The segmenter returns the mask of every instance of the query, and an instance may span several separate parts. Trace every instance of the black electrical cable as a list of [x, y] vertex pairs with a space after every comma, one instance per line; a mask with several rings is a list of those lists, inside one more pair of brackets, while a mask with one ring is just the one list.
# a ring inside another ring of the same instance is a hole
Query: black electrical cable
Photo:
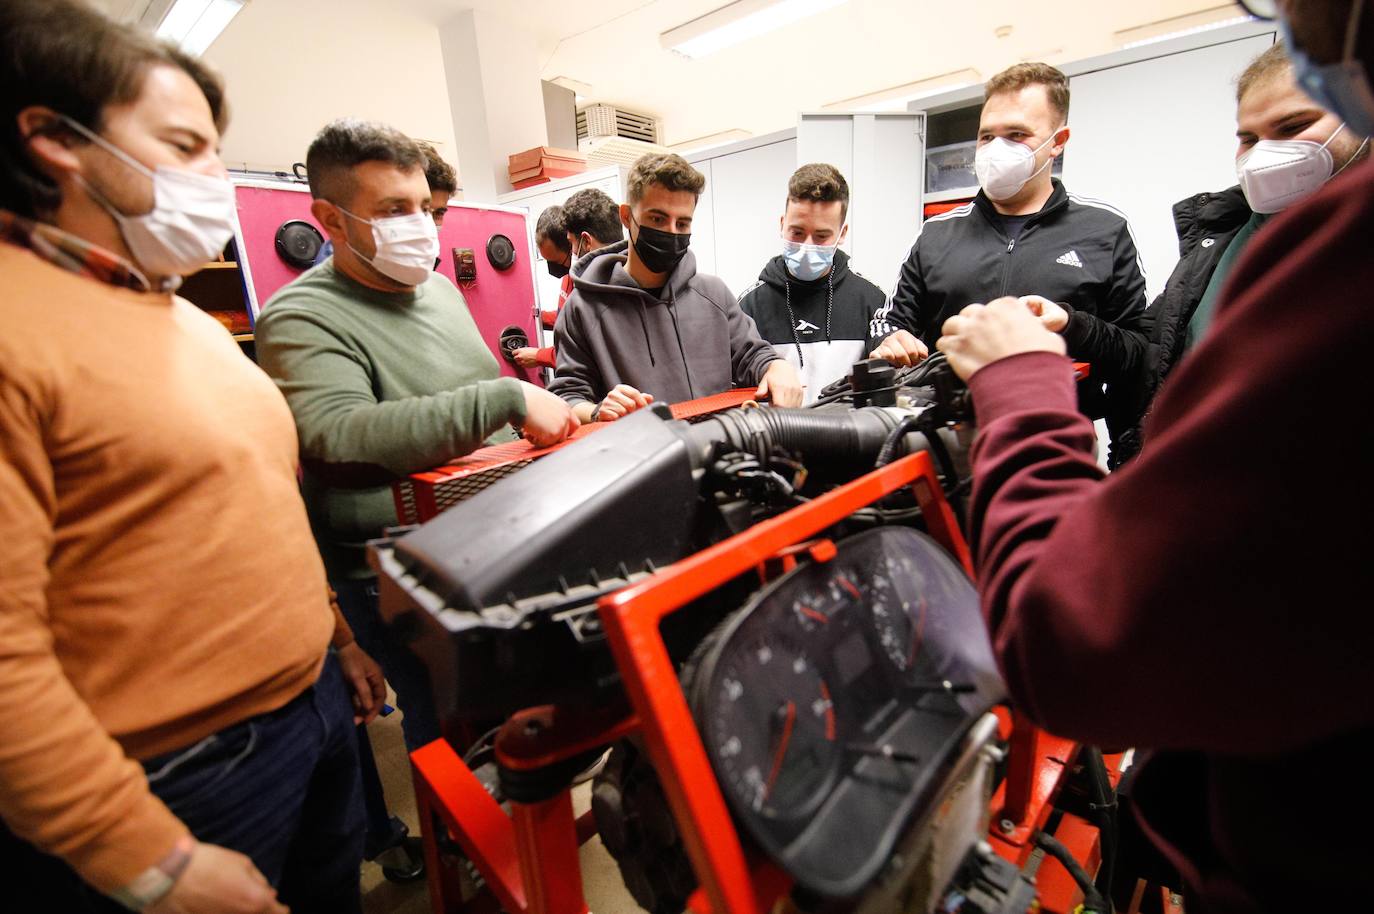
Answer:
[[1096, 882], [1097, 887], [1108, 898], [1112, 894], [1118, 833], [1117, 798], [1111, 783], [1102, 751], [1095, 747], [1084, 747], [1080, 756], [1092, 793], [1090, 806], [1095, 816], [1100, 838], [1101, 863]]
[[875, 467], [882, 467], [892, 462], [896, 455], [896, 451], [902, 440], [906, 435], [921, 428], [923, 424], [921, 416], [905, 416], [886, 436], [875, 460]]
[[1082, 909], [1083, 914], [1111, 914], [1111, 909], [1089, 875], [1064, 844], [1051, 835], [1039, 830], [1034, 836], [1034, 843], [1061, 863], [1070, 874], [1084, 896]]

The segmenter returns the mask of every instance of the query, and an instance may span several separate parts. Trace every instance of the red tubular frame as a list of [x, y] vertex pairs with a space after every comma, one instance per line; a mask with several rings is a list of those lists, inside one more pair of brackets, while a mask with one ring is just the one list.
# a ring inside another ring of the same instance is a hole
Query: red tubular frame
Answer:
[[[793, 565], [797, 553], [805, 549], [816, 562], [834, 557], [833, 543], [808, 541], [858, 510], [910, 485], [932, 534], [972, 574], [971, 557], [928, 454], [916, 452], [665, 568], [646, 580], [603, 598], [598, 607], [631, 709], [630, 716], [597, 732], [574, 725], [541, 749], [525, 746], [520, 753], [503, 752], [504, 731], [496, 749], [503, 762], [553, 762], [636, 732], [656, 770], [701, 886], [688, 905], [699, 914], [765, 914], [790, 888], [790, 880], [772, 864], [748, 860], [659, 629], [662, 619], [743, 573]], [[433, 832], [436, 816], [474, 862], [498, 902], [509, 914], [586, 914], [577, 856], [578, 838], [589, 832], [574, 825], [568, 791], [540, 804], [516, 804], [508, 817], [446, 742], [437, 741], [412, 754], [435, 914], [467, 910], [457, 894], [456, 880], [446, 879]], [[1008, 777], [992, 807], [1014, 826], [1004, 835], [996, 817], [992, 829], [998, 851], [1024, 865], [1033, 829], [1043, 827], [1077, 746], [1049, 737], [1019, 718], [1013, 725]], [[1076, 889], [1048, 881], [1042, 887], [1042, 910], [1055, 913], [1072, 911]], [[1096, 831], [1068, 834], [1078, 858], [1095, 866]]]

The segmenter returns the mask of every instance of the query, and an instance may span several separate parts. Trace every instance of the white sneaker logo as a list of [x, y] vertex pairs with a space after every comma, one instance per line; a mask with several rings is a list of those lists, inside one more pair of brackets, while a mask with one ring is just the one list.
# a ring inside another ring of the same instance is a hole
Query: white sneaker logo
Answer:
[[1076, 251], [1070, 250], [1056, 259], [1056, 263], [1075, 267], [1081, 269], [1083, 268], [1083, 264]]
[[794, 329], [799, 332], [809, 332], [821, 329], [816, 325], [812, 324], [804, 319], [800, 319]]

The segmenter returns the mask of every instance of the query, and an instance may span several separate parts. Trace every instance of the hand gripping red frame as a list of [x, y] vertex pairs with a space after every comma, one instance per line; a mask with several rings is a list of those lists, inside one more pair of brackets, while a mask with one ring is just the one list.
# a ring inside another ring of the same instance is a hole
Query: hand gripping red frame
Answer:
[[[526, 770], [568, 758], [636, 733], [658, 775], [701, 887], [688, 904], [697, 914], [764, 914], [791, 888], [788, 878], [768, 862], [748, 860], [658, 627], [665, 617], [743, 573], [792, 565], [798, 552], [807, 551], [816, 561], [828, 561], [836, 553], [830, 541], [807, 542], [850, 514], [910, 485], [923, 511], [928, 531], [972, 574], [971, 557], [927, 452], [900, 459], [668, 567], [648, 579], [602, 599], [599, 610], [632, 712], [613, 721], [546, 708], [517, 713], [502, 731], [497, 750], [503, 764]], [[446, 742], [439, 740], [412, 753], [434, 914], [481, 909], [481, 896], [464, 906], [454, 872], [445, 869], [437, 849], [434, 823], [441, 820], [482, 875], [496, 901], [510, 914], [586, 914], [576, 848], [592, 833], [589, 821], [574, 821], [569, 791], [537, 804], [514, 804], [508, 817]], [[1029, 854], [1029, 831], [1044, 824], [1074, 748], [1071, 743], [1047, 763], [1033, 727], [1019, 719], [1014, 729], [1006, 798], [994, 802], [994, 833], [998, 832], [996, 811], [1005, 805], [1021, 840], [1014, 847]], [[1060, 898], [1042, 897], [1043, 911], [1070, 912], [1076, 891], [1071, 888]]]

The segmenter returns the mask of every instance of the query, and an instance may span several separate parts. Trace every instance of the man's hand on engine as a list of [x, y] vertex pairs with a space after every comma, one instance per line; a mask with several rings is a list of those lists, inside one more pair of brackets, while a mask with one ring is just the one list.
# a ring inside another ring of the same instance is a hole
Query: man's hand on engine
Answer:
[[971, 304], [945, 322], [937, 348], [945, 353], [953, 370], [966, 381], [985, 366], [1006, 357], [1032, 351], [1045, 351], [1063, 355], [1067, 352], [1063, 338], [1045, 328], [1040, 320], [1023, 302], [1007, 296], [987, 305]]
[[760, 399], [768, 397], [774, 406], [795, 407], [802, 405], [803, 391], [802, 386], [795, 370], [786, 360], [779, 358], [769, 364], [757, 389], [756, 396]]
[[653, 403], [655, 398], [650, 394], [644, 393], [627, 384], [619, 384], [611, 390], [601, 402], [596, 413], [596, 421], [614, 421]]
[[1069, 318], [1069, 313], [1064, 307], [1050, 300], [1038, 295], [1021, 296], [1018, 300], [1029, 308], [1032, 313], [1041, 319], [1042, 325], [1052, 332], [1062, 334], [1067, 325]]
[[868, 357], [883, 359], [899, 367], [916, 365], [928, 357], [928, 349], [924, 343], [906, 330], [897, 330], [886, 338], [882, 342]]

